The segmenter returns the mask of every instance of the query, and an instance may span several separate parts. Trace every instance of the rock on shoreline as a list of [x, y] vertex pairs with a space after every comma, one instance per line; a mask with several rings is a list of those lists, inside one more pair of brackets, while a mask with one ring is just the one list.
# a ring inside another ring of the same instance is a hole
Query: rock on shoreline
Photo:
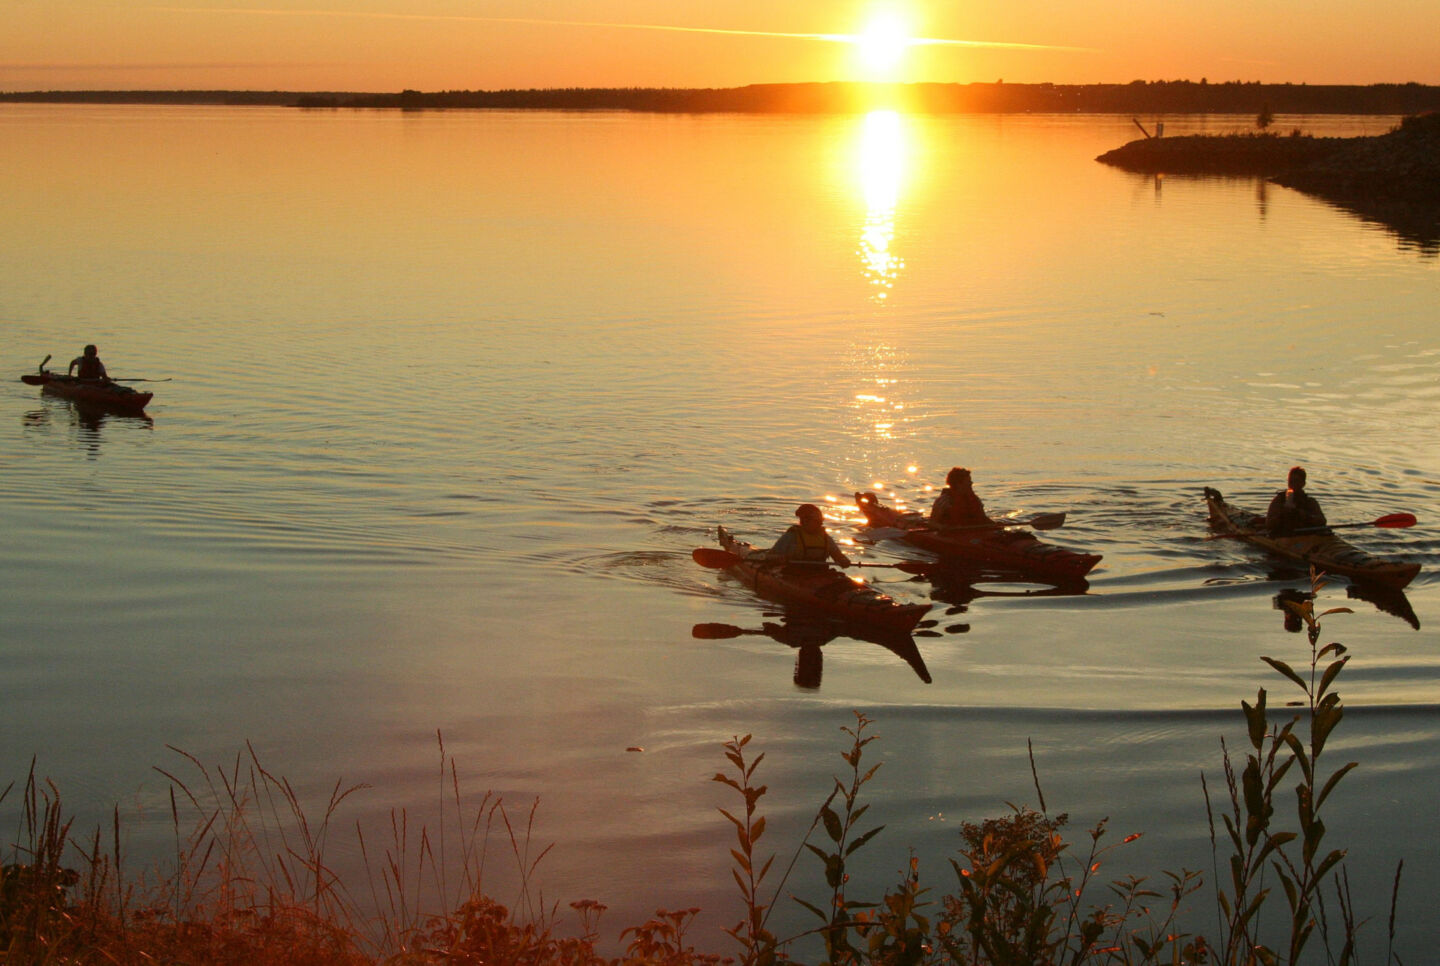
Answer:
[[1375, 200], [1440, 202], [1440, 112], [1407, 118], [1400, 126], [1386, 135], [1348, 138], [1318, 138], [1296, 135], [1253, 134], [1156, 138], [1135, 141], [1097, 157], [1097, 161], [1130, 170], [1148, 173], [1245, 175], [1264, 177], [1282, 185], [1337, 201]]
[[1344, 139], [1340, 149], [1307, 165], [1277, 174], [1272, 180], [1285, 186], [1329, 197], [1389, 199], [1440, 202], [1440, 113], [1408, 118], [1394, 131], [1382, 136]]

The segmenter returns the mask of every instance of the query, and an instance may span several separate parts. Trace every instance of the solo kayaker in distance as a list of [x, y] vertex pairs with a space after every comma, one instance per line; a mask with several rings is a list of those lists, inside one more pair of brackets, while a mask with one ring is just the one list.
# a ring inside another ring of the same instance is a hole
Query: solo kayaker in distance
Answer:
[[946, 479], [947, 486], [940, 492], [932, 506], [929, 519], [932, 524], [944, 527], [985, 525], [993, 522], [986, 514], [982, 503], [973, 490], [970, 471], [962, 467], [954, 467], [948, 473]]
[[98, 351], [96, 346], [92, 344], [85, 347], [82, 355], [72, 360], [67, 370], [67, 375], [78, 367], [78, 378], [85, 381], [93, 381], [108, 385], [109, 379], [105, 366], [98, 356]]
[[760, 552], [768, 559], [793, 563], [821, 563], [832, 560], [841, 566], [850, 566], [851, 562], [825, 529], [823, 513], [817, 505], [806, 503], [797, 508], [796, 513], [799, 523], [789, 527], [771, 549]]
[[1305, 492], [1307, 474], [1303, 467], [1295, 466], [1290, 469], [1287, 478], [1287, 489], [1277, 492], [1271, 502], [1266, 515], [1266, 526], [1270, 536], [1282, 536], [1293, 534], [1298, 528], [1323, 527], [1327, 525], [1326, 518], [1317, 501]]

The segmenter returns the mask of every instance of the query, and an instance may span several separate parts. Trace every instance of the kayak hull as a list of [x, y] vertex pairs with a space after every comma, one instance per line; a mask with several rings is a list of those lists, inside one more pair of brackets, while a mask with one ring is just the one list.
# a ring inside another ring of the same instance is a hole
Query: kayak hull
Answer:
[[[930, 609], [931, 604], [901, 603], [863, 582], [856, 582], [844, 574], [827, 566], [813, 565], [784, 565], [743, 559], [725, 570], [766, 599], [795, 606], [832, 617], [894, 632], [909, 633]], [[717, 529], [718, 542], [723, 549], [743, 558], [756, 550], [755, 546], [736, 538], [722, 526]]]
[[128, 387], [115, 384], [100, 384], [82, 381], [75, 377], [45, 372], [36, 375], [27, 375], [22, 381], [40, 386], [42, 393], [68, 399], [80, 403], [120, 412], [138, 413], [144, 410], [153, 397], [152, 393], [140, 392]]
[[1204, 492], [1212, 528], [1221, 533], [1231, 535], [1275, 555], [1314, 567], [1319, 571], [1398, 590], [1409, 584], [1422, 568], [1418, 563], [1373, 555], [1350, 544], [1332, 532], [1284, 537], [1273, 537], [1265, 533], [1265, 515], [1229, 504], [1218, 490], [1207, 486]]
[[1082, 580], [1102, 559], [1101, 555], [1084, 553], [1041, 541], [1028, 531], [999, 527], [935, 529], [919, 514], [902, 512], [882, 504], [872, 493], [855, 493], [855, 499], [870, 526], [902, 529], [905, 542], [935, 554], [944, 561], [958, 566], [985, 567], [1038, 579], [1066, 583]]

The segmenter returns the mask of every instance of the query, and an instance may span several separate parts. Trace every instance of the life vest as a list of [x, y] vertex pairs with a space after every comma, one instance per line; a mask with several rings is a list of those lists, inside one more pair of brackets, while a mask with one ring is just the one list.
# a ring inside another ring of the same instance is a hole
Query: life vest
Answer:
[[1317, 500], [1302, 491], [1294, 492], [1288, 489], [1277, 492], [1267, 513], [1267, 524], [1271, 535], [1288, 535], [1298, 529], [1322, 526], [1327, 522]]
[[796, 538], [793, 550], [790, 555], [790, 559], [794, 560], [812, 562], [825, 562], [829, 556], [829, 536], [823, 529], [812, 535], [798, 525], [793, 525], [789, 528]]
[[82, 356], [79, 362], [77, 373], [78, 378], [85, 380], [99, 379], [103, 371], [103, 366], [97, 356]]
[[973, 490], [957, 491], [948, 487], [942, 490], [932, 509], [931, 519], [936, 523], [942, 525], [967, 525], [985, 523], [987, 519], [982, 502]]

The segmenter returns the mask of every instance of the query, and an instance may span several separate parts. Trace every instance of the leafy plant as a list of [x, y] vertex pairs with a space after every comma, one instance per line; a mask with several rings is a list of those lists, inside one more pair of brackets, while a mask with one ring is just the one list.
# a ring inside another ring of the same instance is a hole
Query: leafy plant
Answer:
[[[1267, 692], [1260, 688], [1254, 705], [1242, 701], [1250, 748], [1238, 780], [1227, 749], [1224, 765], [1231, 810], [1222, 817], [1231, 845], [1229, 891], [1217, 886], [1223, 963], [1297, 963], [1318, 925], [1331, 956], [1341, 965], [1353, 961], [1357, 925], [1351, 912], [1342, 865], [1346, 852], [1342, 849], [1324, 850], [1326, 828], [1320, 810], [1342, 779], [1358, 765], [1352, 760], [1326, 776], [1319, 765], [1329, 738], [1344, 716], [1343, 703], [1333, 686], [1349, 660], [1346, 648], [1337, 642], [1320, 647], [1321, 617], [1351, 611], [1341, 606], [1315, 614], [1314, 598], [1326, 584], [1322, 574], [1311, 568], [1311, 596], [1282, 602], [1305, 625], [1310, 649], [1308, 674], [1298, 673], [1290, 663], [1265, 655], [1261, 659], [1303, 693], [1304, 700], [1287, 703], [1305, 710], [1282, 723], [1272, 722], [1267, 705]], [[1272, 872], [1284, 892], [1289, 917], [1278, 931], [1284, 944], [1279, 951], [1267, 943], [1261, 915], [1271, 890], [1263, 883]], [[1292, 769], [1297, 770], [1295, 829], [1276, 828], [1276, 792]], [[1332, 946], [1322, 889], [1329, 880], [1336, 879], [1341, 913], [1335, 951]]]
[[[858, 825], [869, 808], [868, 804], [859, 804], [860, 792], [880, 768], [878, 763], [862, 773], [861, 764], [864, 748], [879, 736], [864, 734], [873, 721], [860, 712], [855, 710], [856, 726], [840, 729], [851, 738], [851, 747], [841, 754], [851, 770], [848, 786], [836, 777], [834, 789], [819, 813], [832, 847], [831, 852], [807, 841], [805, 846], [824, 863], [825, 881], [831, 892], [827, 910], [798, 898], [798, 902], [826, 924], [822, 929], [829, 963], [856, 962], [857, 953], [850, 943], [849, 934], [859, 911], [872, 908], [876, 904], [847, 898], [847, 859], [884, 829], [880, 826], [858, 833]], [[838, 796], [843, 809], [838, 813], [831, 805]]]
[[765, 818], [757, 814], [758, 801], [766, 794], [767, 787], [753, 785], [753, 775], [764, 757], [763, 753], [747, 763], [744, 752], [751, 739], [751, 735], [733, 737], [725, 746], [726, 757], [735, 769], [738, 780], [719, 772], [712, 779], [735, 789], [744, 799], [743, 819], [722, 808], [720, 812], [735, 828], [739, 847], [730, 851], [736, 866], [731, 870], [746, 907], [746, 918], [725, 931], [743, 945], [746, 963], [770, 963], [776, 959], [777, 940], [765, 927], [770, 904], [760, 899], [760, 886], [770, 871], [774, 858], [773, 854], [764, 860], [757, 871], [755, 846], [765, 831]]

